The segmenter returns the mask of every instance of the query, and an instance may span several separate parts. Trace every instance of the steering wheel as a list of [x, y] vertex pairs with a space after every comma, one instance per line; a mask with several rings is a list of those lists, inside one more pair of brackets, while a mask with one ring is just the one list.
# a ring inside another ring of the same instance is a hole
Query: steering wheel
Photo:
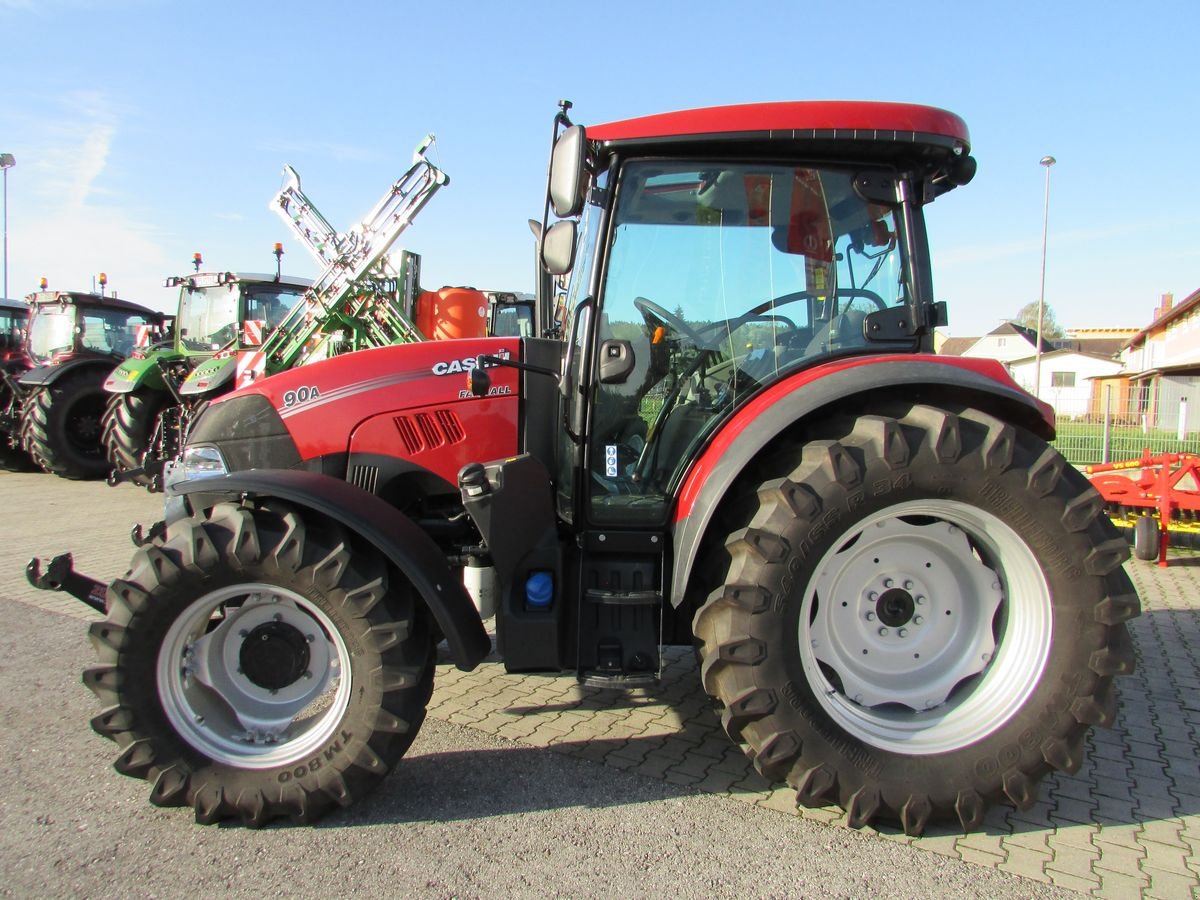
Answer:
[[680, 318], [649, 299], [639, 296], [634, 299], [634, 305], [647, 321], [654, 318], [690, 339], [697, 347], [706, 348], [706, 343], [699, 333]]

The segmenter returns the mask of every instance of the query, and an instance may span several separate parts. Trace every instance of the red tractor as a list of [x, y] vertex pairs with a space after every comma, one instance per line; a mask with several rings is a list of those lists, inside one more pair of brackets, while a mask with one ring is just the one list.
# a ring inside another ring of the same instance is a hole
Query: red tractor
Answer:
[[29, 306], [24, 302], [0, 298], [0, 467], [8, 469], [21, 469], [29, 467], [32, 461], [19, 445], [20, 418], [21, 408], [18, 379], [33, 366], [24, 344], [29, 315]]
[[974, 175], [966, 124], [947, 111], [914, 105], [853, 102], [782, 102], [685, 111], [582, 128], [557, 115], [542, 228], [535, 336], [422, 343], [363, 351], [279, 374], [211, 403], [195, 424], [181, 464], [169, 478], [166, 520], [142, 535], [128, 574], [106, 587], [71, 572], [68, 557], [29, 567], [34, 583], [71, 590], [107, 613], [89, 632], [101, 660], [83, 676], [104, 707], [91, 724], [120, 747], [116, 769], [152, 783], [152, 803], [191, 806], [202, 823], [233, 817], [255, 826], [280, 815], [304, 822], [357, 799], [395, 765], [416, 736], [432, 689], [437, 642], [467, 671], [493, 649], [483, 621], [494, 613], [497, 650], [509, 672], [571, 672], [584, 684], [626, 689], [656, 682], [664, 645], [691, 644], [724, 728], [768, 779], [790, 782], [803, 805], [841, 804], [852, 826], [897, 821], [909, 835], [945, 818], [975, 830], [993, 801], [1030, 806], [1046, 773], [1079, 767], [1089, 726], [1113, 724], [1116, 677], [1135, 665], [1127, 624], [1140, 604], [1122, 565], [1129, 552], [1086, 479], [1052, 449], [1053, 415], [992, 362], [932, 355], [933, 328], [947, 319], [933, 293], [922, 207]]

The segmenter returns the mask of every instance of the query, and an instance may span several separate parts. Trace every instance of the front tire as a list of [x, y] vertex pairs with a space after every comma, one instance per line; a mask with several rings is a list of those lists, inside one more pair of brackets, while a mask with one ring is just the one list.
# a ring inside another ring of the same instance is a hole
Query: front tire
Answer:
[[164, 537], [137, 551], [128, 574], [108, 588], [109, 618], [89, 629], [101, 664], [84, 672], [84, 681], [105, 707], [91, 725], [122, 748], [114, 768], [152, 783], [151, 801], [159, 806], [190, 805], [201, 824], [233, 816], [254, 827], [281, 815], [307, 823], [334, 806], [347, 806], [374, 786], [406, 752], [421, 725], [432, 689], [433, 651], [427, 623], [410, 590], [371, 548], [359, 546], [341, 529], [282, 506], [252, 509], [224, 502], [201, 515], [172, 524]]
[[855, 828], [877, 820], [898, 821], [908, 834], [921, 834], [930, 821], [955, 818], [966, 832], [979, 827], [988, 804], [1005, 800], [1025, 809], [1036, 800], [1038, 781], [1052, 769], [1077, 769], [1088, 727], [1113, 723], [1116, 703], [1113, 677], [1134, 670], [1132, 647], [1125, 623], [1140, 607], [1123, 567], [1128, 548], [1105, 517], [1099, 495], [1042, 440], [982, 413], [896, 404], [879, 414], [822, 424], [794, 455], [782, 454], [762, 472], [747, 523], [728, 537], [729, 568], [695, 618], [705, 689], [723, 704], [722, 724], [768, 778], [788, 780], [803, 805], [840, 804]]
[[[161, 414], [171, 401], [169, 392], [144, 389], [109, 396], [103, 422], [103, 442], [106, 458], [116, 472], [129, 472], [140, 468]], [[132, 483], [145, 487], [152, 485], [154, 473], [144, 473], [128, 478]]]

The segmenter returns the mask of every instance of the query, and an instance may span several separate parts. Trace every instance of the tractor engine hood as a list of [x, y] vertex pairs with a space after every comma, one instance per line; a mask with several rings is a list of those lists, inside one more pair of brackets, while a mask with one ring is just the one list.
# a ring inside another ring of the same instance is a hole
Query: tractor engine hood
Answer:
[[513, 367], [495, 366], [488, 396], [474, 397], [467, 387], [467, 375], [479, 355], [520, 359], [521, 341], [515, 338], [481, 338], [405, 344], [361, 351], [288, 370], [213, 401], [197, 419], [185, 450], [185, 459], [202, 457], [214, 475], [256, 468], [303, 468], [344, 478], [351, 459], [405, 460], [455, 485], [458, 470], [468, 462], [508, 457], [518, 452], [518, 414], [521, 374]]

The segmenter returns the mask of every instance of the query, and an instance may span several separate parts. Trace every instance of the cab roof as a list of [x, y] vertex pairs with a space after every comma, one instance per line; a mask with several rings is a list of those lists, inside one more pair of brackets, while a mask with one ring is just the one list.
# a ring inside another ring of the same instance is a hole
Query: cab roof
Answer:
[[140, 304], [111, 296], [103, 296], [89, 292], [48, 290], [31, 293], [27, 297], [27, 303], [31, 306], [45, 305], [62, 302], [115, 309], [142, 314], [154, 319], [160, 319], [166, 314], [148, 308]]
[[862, 141], [913, 144], [927, 148], [938, 147], [965, 154], [970, 150], [969, 131], [960, 116], [939, 108], [915, 104], [865, 101], [790, 101], [745, 104], [694, 109], [663, 113], [586, 127], [588, 139], [607, 144], [647, 144], [686, 141], [704, 142], [730, 140], [763, 141]]

